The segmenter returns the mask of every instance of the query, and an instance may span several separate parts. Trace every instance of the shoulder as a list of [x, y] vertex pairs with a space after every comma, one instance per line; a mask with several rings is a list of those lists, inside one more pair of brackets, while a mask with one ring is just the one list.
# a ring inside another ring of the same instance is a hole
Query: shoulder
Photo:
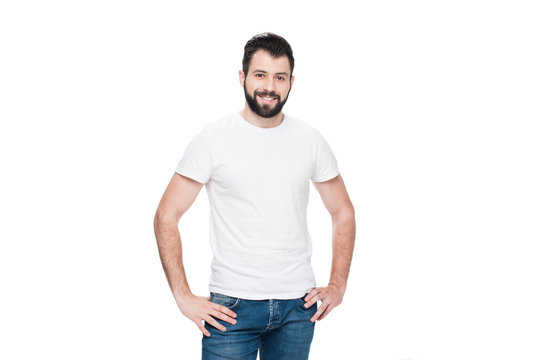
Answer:
[[290, 124], [289, 124], [291, 129], [299, 134], [305, 138], [315, 142], [320, 141], [321, 138], [323, 138], [318, 128], [306, 121], [300, 118], [289, 116], [287, 114], [287, 119], [289, 120]]
[[224, 115], [212, 121], [205, 123], [204, 127], [211, 131], [217, 131], [222, 130], [234, 125], [236, 121], [236, 116], [238, 116], [234, 113], [230, 113], [225, 115]]
[[234, 113], [229, 113], [211, 121], [204, 123], [201, 131], [205, 133], [208, 137], [216, 136], [220, 134], [224, 134], [228, 130], [233, 129], [237, 124], [237, 119], [235, 118], [236, 114]]

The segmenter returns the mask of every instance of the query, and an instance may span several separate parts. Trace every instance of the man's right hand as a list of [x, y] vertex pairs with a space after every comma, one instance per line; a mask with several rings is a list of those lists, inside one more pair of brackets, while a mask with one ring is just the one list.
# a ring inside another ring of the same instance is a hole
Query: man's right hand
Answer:
[[194, 322], [205, 336], [210, 336], [210, 334], [202, 323], [202, 320], [220, 330], [225, 332], [226, 328], [214, 319], [214, 317], [235, 325], [237, 314], [224, 306], [214, 303], [209, 301], [210, 297], [195, 296], [194, 294], [190, 294], [184, 296], [178, 304], [182, 313], [188, 318]]

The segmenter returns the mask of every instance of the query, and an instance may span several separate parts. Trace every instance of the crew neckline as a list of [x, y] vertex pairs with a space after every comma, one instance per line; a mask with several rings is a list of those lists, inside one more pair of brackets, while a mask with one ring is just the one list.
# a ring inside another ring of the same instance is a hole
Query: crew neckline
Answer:
[[288, 117], [286, 113], [285, 113], [282, 121], [279, 125], [272, 127], [268, 128], [264, 128], [254, 125], [250, 123], [242, 117], [239, 111], [238, 110], [235, 114], [239, 121], [244, 124], [244, 127], [257, 131], [262, 132], [273, 132], [278, 131], [283, 128], [288, 124]]

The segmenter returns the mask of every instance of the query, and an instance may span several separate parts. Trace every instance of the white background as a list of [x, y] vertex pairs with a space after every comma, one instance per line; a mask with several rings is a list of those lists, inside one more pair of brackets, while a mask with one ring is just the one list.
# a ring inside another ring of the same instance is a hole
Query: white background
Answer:
[[[254, 35], [269, 30], [285, 37], [293, 47], [296, 60], [295, 83], [284, 111], [318, 127], [333, 149], [357, 215], [357, 242], [344, 302], [316, 326], [310, 359], [420, 360], [539, 359], [538, 226], [539, 209], [538, 102], [539, 88], [538, 13], [530, 1], [429, 1], [301, 2], [203, 1], [193, 4], [171, 1], [3, 1], [0, 6], [0, 112], [1, 200], [0, 297], [1, 359], [199, 359], [201, 334], [195, 325], [181, 314], [170, 292], [159, 259], [153, 229], [153, 214], [188, 141], [208, 122], [245, 105], [238, 77], [245, 42]], [[179, 225], [184, 244], [186, 274], [194, 293], [207, 296], [211, 252], [208, 242], [209, 204], [204, 189]], [[314, 245], [313, 263], [319, 287], [328, 283], [330, 267], [331, 222], [317, 192], [311, 187], [309, 226]]]

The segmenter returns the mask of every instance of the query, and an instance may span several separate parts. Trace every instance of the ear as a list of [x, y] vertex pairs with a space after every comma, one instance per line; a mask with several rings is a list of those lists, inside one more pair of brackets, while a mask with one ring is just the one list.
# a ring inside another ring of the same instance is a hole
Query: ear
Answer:
[[294, 82], [295, 77], [293, 75], [290, 80], [290, 89], [291, 89]]
[[245, 77], [245, 75], [242, 70], [239, 70], [239, 82], [241, 87], [245, 86], [244, 85]]

